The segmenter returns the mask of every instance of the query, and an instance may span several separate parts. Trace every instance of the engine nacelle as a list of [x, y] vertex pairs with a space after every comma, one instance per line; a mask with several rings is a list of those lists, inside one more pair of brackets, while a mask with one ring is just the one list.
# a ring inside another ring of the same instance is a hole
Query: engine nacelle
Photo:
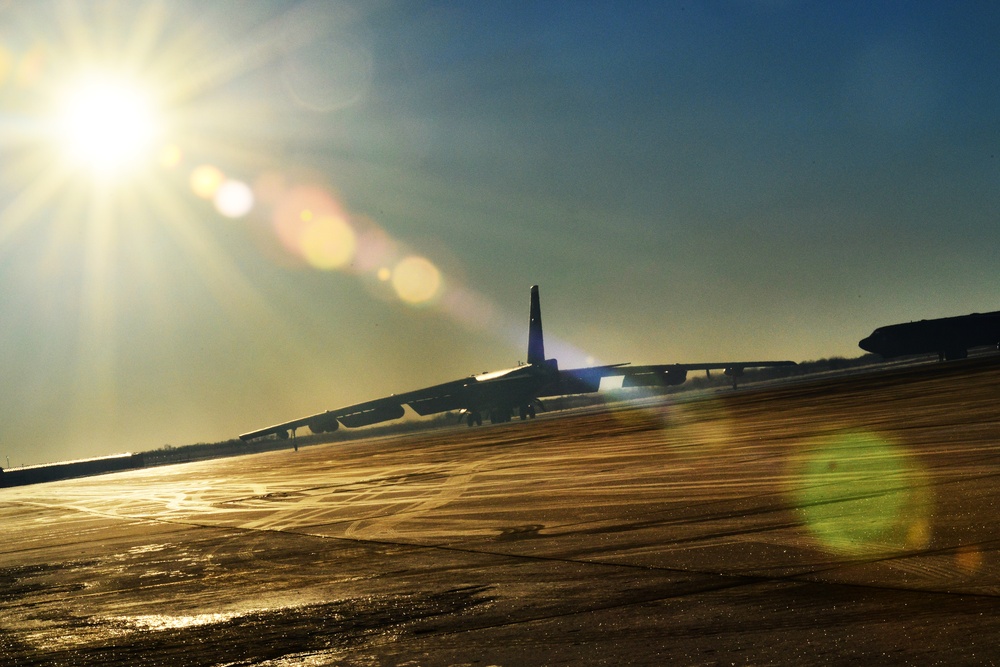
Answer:
[[597, 392], [600, 388], [601, 378], [600, 374], [594, 373], [578, 372], [574, 375], [565, 374], [560, 378], [559, 387], [560, 392], [568, 394], [589, 393]]
[[673, 386], [683, 384], [687, 378], [687, 370], [684, 368], [671, 368], [660, 371], [634, 375], [628, 375], [623, 378], [622, 387]]
[[661, 375], [662, 384], [670, 386], [683, 384], [687, 378], [687, 369], [679, 369], [677, 370], [671, 370], [667, 371]]
[[341, 416], [340, 419], [344, 426], [351, 428], [370, 425], [381, 422], [400, 418], [404, 416], [404, 409], [400, 403], [393, 405], [387, 405], [368, 410], [365, 410], [348, 415]]
[[317, 434], [336, 431], [339, 427], [339, 423], [336, 418], [331, 414], [327, 413], [309, 421], [307, 425], [312, 433]]

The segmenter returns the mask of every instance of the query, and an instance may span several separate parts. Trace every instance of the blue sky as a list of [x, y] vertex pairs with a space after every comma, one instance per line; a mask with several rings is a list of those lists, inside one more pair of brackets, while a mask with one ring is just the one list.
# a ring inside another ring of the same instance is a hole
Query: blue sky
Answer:
[[[0, 187], [4, 194], [0, 225], [0, 370], [7, 380], [0, 412], [0, 454], [18, 464], [224, 439], [251, 428], [524, 360], [528, 286], [540, 283], [548, 346], [565, 368], [599, 361], [647, 363], [766, 358], [801, 360], [860, 353], [856, 341], [884, 323], [996, 309], [998, 154], [1000, 11], [988, 2], [822, 3], [745, 1], [680, 3], [499, 2], [495, 3], [378, 2], [30, 3], [0, 9]], [[66, 167], [50, 136], [50, 103], [72, 73], [84, 66], [123, 71], [152, 90], [163, 123], [147, 158], [100, 186], [78, 165]], [[233, 215], [194, 192], [191, 174], [205, 165], [254, 193], [252, 206]], [[352, 246], [344, 262], [296, 247], [312, 221], [307, 211], [328, 211]], [[406, 267], [435, 272], [431, 292], [405, 300]]]

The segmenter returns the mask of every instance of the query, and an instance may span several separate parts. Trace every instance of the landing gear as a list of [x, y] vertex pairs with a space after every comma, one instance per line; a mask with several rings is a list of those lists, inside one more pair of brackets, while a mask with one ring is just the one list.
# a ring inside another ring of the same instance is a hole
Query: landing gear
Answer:
[[[487, 415], [491, 423], [495, 424], [506, 423], [511, 421], [515, 413], [515, 408], [511, 407], [492, 409], [488, 411]], [[536, 410], [534, 404], [527, 404], [518, 407], [517, 414], [521, 420], [532, 419], [536, 417]], [[475, 425], [482, 425], [483, 421], [483, 413], [477, 410], [466, 411], [465, 420], [468, 427]]]
[[494, 424], [502, 423], [509, 420], [509, 413], [505, 415], [505, 411], [501, 410], [490, 410], [490, 422]]

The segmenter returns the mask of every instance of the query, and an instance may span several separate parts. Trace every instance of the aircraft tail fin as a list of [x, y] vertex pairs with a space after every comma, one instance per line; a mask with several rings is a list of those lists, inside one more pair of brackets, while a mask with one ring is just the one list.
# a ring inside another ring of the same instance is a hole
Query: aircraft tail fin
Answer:
[[538, 285], [531, 286], [530, 297], [529, 330], [527, 360], [527, 364], [543, 364], [545, 360], [542, 326]]

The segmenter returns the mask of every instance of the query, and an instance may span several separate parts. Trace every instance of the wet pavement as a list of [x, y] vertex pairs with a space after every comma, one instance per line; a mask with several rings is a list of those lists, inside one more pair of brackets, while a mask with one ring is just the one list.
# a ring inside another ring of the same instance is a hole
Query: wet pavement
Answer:
[[473, 429], [461, 428], [341, 443], [0, 490], [0, 665], [413, 665], [826, 664], [847, 662], [989, 664], [1000, 655], [1000, 536], [994, 520], [1000, 504], [1000, 359], [988, 358], [756, 390], [720, 393], [694, 400], [650, 399], [640, 403]]

